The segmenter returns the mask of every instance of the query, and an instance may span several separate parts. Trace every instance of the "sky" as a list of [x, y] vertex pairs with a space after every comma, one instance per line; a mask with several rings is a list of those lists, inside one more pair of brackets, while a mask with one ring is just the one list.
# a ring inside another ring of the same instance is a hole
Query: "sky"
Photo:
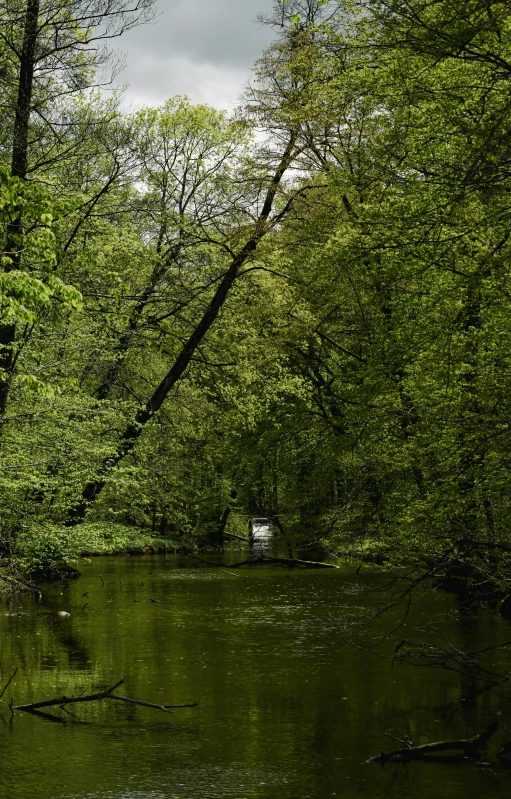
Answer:
[[119, 47], [125, 54], [126, 67], [116, 80], [127, 85], [124, 104], [132, 108], [158, 105], [176, 94], [187, 94], [194, 103], [205, 103], [218, 108], [233, 109], [249, 77], [253, 64], [275, 35], [271, 30], [257, 22], [257, 14], [269, 12], [273, 0], [157, 0], [155, 6], [158, 16], [153, 24], [141, 26], [125, 34], [119, 42]]

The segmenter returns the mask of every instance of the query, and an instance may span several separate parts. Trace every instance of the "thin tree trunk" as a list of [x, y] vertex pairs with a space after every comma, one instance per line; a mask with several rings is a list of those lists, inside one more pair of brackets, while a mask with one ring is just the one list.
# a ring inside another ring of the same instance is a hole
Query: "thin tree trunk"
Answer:
[[20, 61], [18, 92], [14, 125], [11, 170], [13, 176], [25, 179], [28, 166], [28, 137], [32, 98], [36, 48], [38, 34], [39, 0], [28, 0], [26, 11], [22, 51]]
[[[39, 0], [28, 0], [26, 8], [22, 49], [20, 59], [17, 100], [13, 132], [11, 167], [12, 176], [25, 180], [28, 166], [28, 143], [29, 125], [32, 101], [33, 83], [38, 31]], [[0, 373], [4, 374], [0, 381], [0, 416], [4, 415], [6, 407], [11, 377], [14, 365], [14, 347], [16, 328], [15, 324], [0, 325]], [[20, 238], [22, 231], [22, 219], [21, 214], [7, 226], [7, 243], [6, 250], [11, 259], [11, 264], [3, 269], [10, 271], [19, 268], [21, 259]]]

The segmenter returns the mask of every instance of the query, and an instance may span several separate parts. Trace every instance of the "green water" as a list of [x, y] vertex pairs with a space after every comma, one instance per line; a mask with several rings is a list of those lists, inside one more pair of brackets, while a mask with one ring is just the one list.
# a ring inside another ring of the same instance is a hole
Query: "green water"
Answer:
[[[17, 665], [20, 670], [1, 703], [13, 696], [15, 704], [105, 687], [125, 676], [124, 694], [157, 703], [199, 702], [198, 706], [165, 715], [155, 710], [108, 701], [68, 708], [76, 715], [54, 713], [69, 722], [65, 725], [17, 712], [11, 724], [7, 705], [0, 706], [0, 798], [10, 799], [295, 799], [407, 797], [453, 799], [509, 796], [511, 773], [494, 758], [502, 739], [511, 737], [511, 692], [507, 687], [484, 691], [468, 676], [397, 665], [346, 645], [342, 623], [360, 608], [381, 605], [382, 595], [357, 591], [382, 584], [382, 576], [357, 574], [351, 564], [336, 571], [240, 570], [236, 577], [219, 569], [193, 565], [184, 556], [98, 558], [81, 566], [82, 577], [67, 587], [57, 584], [45, 587], [40, 601], [28, 596], [0, 605], [0, 680], [2, 686]], [[386, 732], [418, 742], [475, 734], [501, 707], [509, 718], [488, 749], [492, 765], [420, 763], [380, 766], [363, 763], [369, 755], [394, 747]], [[454, 643], [472, 649], [511, 637], [510, 623], [488, 613], [475, 617], [456, 615], [441, 628]], [[439, 592], [417, 597], [412, 623], [424, 625], [456, 605], [453, 598]], [[499, 654], [494, 666], [505, 669], [507, 655]], [[69, 619], [56, 617], [59, 610], [69, 611]]]

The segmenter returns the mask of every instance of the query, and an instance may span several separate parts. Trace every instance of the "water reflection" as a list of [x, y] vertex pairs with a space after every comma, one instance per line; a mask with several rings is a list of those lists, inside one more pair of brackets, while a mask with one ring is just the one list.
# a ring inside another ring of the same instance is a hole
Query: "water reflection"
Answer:
[[[83, 577], [63, 593], [59, 584], [47, 588], [39, 606], [30, 598], [21, 599], [24, 617], [0, 616], [0, 681], [3, 686], [16, 665], [20, 668], [11, 693], [17, 703], [109, 686], [126, 675], [125, 694], [162, 704], [199, 700], [199, 707], [180, 710], [168, 717], [153, 710], [116, 703], [98, 702], [72, 710], [85, 725], [59, 725], [19, 713], [10, 728], [8, 708], [0, 709], [0, 755], [6, 767], [0, 770], [1, 799], [225, 799], [323, 799], [334, 796], [352, 799], [393, 797], [459, 799], [481, 796], [501, 799], [511, 787], [511, 774], [497, 767], [485, 770], [468, 763], [447, 766], [416, 763], [405, 766], [366, 766], [364, 760], [389, 745], [386, 732], [418, 742], [470, 734], [482, 728], [495, 711], [509, 704], [509, 688], [483, 692], [465, 676], [395, 665], [345, 645], [341, 623], [361, 607], [374, 608], [381, 603], [381, 594], [360, 594], [358, 589], [379, 583], [379, 575], [356, 575], [353, 565], [337, 571], [303, 572], [267, 567], [229, 573], [178, 556], [135, 558], [100, 558], [82, 566]], [[447, 622], [445, 633], [453, 643], [477, 648], [510, 637], [507, 621], [483, 614], [476, 621], [458, 617]], [[412, 624], [419, 627], [455, 605], [452, 597], [440, 593], [417, 596]], [[57, 618], [58, 610], [68, 610], [70, 617]]]
[[254, 518], [252, 527], [253, 545], [255, 549], [270, 549], [272, 545], [272, 541], [274, 533], [270, 519], [264, 518]]

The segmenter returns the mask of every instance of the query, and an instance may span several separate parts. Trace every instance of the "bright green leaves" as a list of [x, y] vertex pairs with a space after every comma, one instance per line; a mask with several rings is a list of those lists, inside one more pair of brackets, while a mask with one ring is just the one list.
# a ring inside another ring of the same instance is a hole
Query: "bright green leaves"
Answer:
[[[252, 235], [284, 139], [293, 131], [298, 152], [293, 175], [280, 185], [274, 208], [289, 215], [269, 218], [264, 240], [243, 267], [215, 321], [134, 450], [111, 477], [93, 511], [97, 518], [149, 526], [189, 537], [215, 528], [235, 486], [239, 514], [278, 515], [286, 532], [309, 543], [321, 539], [332, 547], [379, 544], [431, 548], [440, 541], [457, 537], [473, 519], [474, 497], [479, 534], [489, 535], [488, 502], [498, 535], [508, 539], [511, 367], [509, 154], [508, 3], [400, 2], [338, 3], [285, 1], [282, 36], [261, 60], [247, 105], [236, 119], [179, 97], [129, 118], [83, 98], [77, 128], [85, 141], [70, 141], [73, 159], [54, 164], [48, 181], [60, 203], [39, 187], [1, 177], [2, 266], [0, 281], [3, 320], [18, 326], [19, 358], [9, 406], [4, 471], [18, 469], [18, 450], [25, 454], [14, 496], [36, 519], [62, 520], [71, 502], [116, 448], [124, 430], [166, 374], [204, 314], [230, 264]], [[254, 119], [269, 135], [264, 147], [256, 149], [250, 135]]]
[[3, 324], [33, 324], [44, 309], [59, 317], [70, 311], [81, 308], [81, 295], [76, 289], [62, 281], [57, 272], [56, 240], [52, 227], [55, 214], [55, 202], [49, 193], [35, 185], [10, 177], [5, 170], [0, 170], [0, 249], [3, 270], [0, 274], [0, 311]]
[[141, 208], [152, 228], [155, 243], [161, 252], [170, 247], [194, 245], [210, 238], [216, 239], [234, 223], [247, 215], [247, 208], [253, 197], [250, 180], [244, 180], [250, 139], [249, 126], [239, 120], [229, 120], [225, 113], [202, 105], [192, 105], [186, 97], [175, 97], [160, 108], [143, 110], [137, 114], [133, 148], [140, 166]]

